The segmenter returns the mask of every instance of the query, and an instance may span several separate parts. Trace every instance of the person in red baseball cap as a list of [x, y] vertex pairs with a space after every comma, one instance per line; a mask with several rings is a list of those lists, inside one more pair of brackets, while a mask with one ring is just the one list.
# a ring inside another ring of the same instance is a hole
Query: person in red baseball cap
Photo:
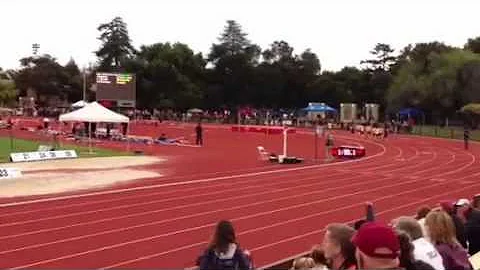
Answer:
[[363, 225], [358, 231], [352, 240], [356, 247], [356, 256], [359, 269], [403, 269], [399, 267], [400, 263], [399, 259], [400, 251], [400, 244], [397, 236], [392, 228], [382, 224], [374, 222], [370, 222]]

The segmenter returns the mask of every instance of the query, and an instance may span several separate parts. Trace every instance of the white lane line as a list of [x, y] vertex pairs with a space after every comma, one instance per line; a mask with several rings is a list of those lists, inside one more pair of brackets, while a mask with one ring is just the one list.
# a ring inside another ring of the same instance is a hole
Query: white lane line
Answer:
[[[72, 214], [57, 216], [50, 216], [46, 218], [34, 220], [30, 219], [27, 223], [38, 221], [54, 219], [54, 218], [67, 217], [88, 213], [93, 213], [90, 211], [81, 212]], [[94, 204], [96, 202], [87, 202], [83, 203], [69, 205], [63, 205], [50, 208], [44, 210], [47, 211], [54, 209], [62, 209], [67, 208], [71, 206], [86, 205]], [[150, 201], [146, 203], [130, 204], [129, 207], [139, 206], [157, 202], [163, 202], [170, 201], [176, 199], [180, 199], [177, 197], [173, 199], [160, 200]], [[17, 212], [1, 215], [0, 217], [8, 216], [17, 215], [24, 213], [33, 212], [40, 212], [33, 210], [29, 210], [31, 211]], [[116, 210], [125, 208], [129, 208], [127, 207], [118, 206], [110, 208], [98, 209], [97, 208], [96, 212], [107, 210]], [[135, 196], [129, 196], [126, 198], [139, 198], [149, 196], [153, 196], [155, 193], [151, 194], [143, 194]], [[24, 224], [21, 221], [16, 223], [5, 223], [2, 225], [0, 227], [5, 226]], [[242, 181], [242, 185], [247, 182], [260, 181], [255, 178], [254, 179]], [[300, 174], [306, 173], [307, 174], [312, 174], [317, 172], [315, 171], [310, 171], [306, 172], [300, 172]], [[109, 200], [102, 200], [99, 202], [110, 201], [117, 201], [123, 199], [123, 197], [119, 199]], [[220, 184], [216, 186], [231, 186], [232, 184], [230, 181], [229, 184]], [[204, 196], [208, 194], [199, 194], [191, 196], [192, 197]], [[289, 180], [291, 181], [282, 181], [281, 183], [293, 182], [299, 180]], [[157, 194], [162, 194], [173, 193], [171, 192], [166, 192], [162, 193], [160, 192]], [[279, 178], [287, 176], [282, 175], [277, 177]], [[273, 185], [280, 183], [277, 180]], [[213, 186], [206, 187], [201, 188], [212, 188]], [[214, 192], [215, 193], [220, 193], [224, 191]], [[330, 175], [330, 177], [335, 177], [335, 175]], [[189, 188], [193, 190], [197, 188]], [[188, 196], [184, 196], [186, 197], [181, 198], [188, 198]], [[295, 176], [298, 179], [298, 175]], [[265, 179], [261, 180], [261, 181], [265, 181]], [[238, 188], [235, 190], [239, 190]]]
[[[393, 167], [398, 169], [390, 169], [386, 170], [389, 172], [392, 172], [404, 169], [407, 167], [408, 168], [413, 168], [418, 167], [422, 165], [432, 161], [436, 159], [438, 155], [434, 154], [429, 160], [425, 160], [421, 162], [414, 164], [410, 165], [402, 164], [403, 165], [399, 168], [398, 168], [398, 164], [394, 163], [392, 163], [380, 166], [367, 170], [368, 171], [377, 171], [378, 169], [385, 168]], [[419, 153], [417, 149], [415, 149], [416, 154], [413, 157], [406, 159], [406, 161], [410, 161], [420, 156], [416, 155]]]
[[[441, 198], [444, 196], [451, 194], [455, 194], [465, 190], [467, 190], [475, 186], [480, 185], [480, 183], [476, 183], [462, 188], [453, 190], [429, 197], [429, 198], [417, 200], [411, 203], [404, 204], [391, 208], [381, 211], [375, 213], [376, 217], [384, 214], [390, 212], [417, 205], [421, 203], [427, 202], [435, 199], [436, 198]], [[302, 238], [321, 233], [325, 231], [325, 229], [321, 229], [304, 234], [299, 237], [297, 236], [282, 240], [272, 244], [269, 244], [253, 248], [254, 249], [249, 249], [251, 252], [266, 248], [283, 243]], [[259, 270], [263, 270], [279, 264], [287, 260], [283, 259], [258, 268]], [[310, 251], [307, 251], [294, 255], [288, 258], [296, 258], [308, 253]], [[354, 222], [359, 219], [355, 219], [349, 221], [343, 222], [348, 224]]]
[[[441, 175], [443, 176], [458, 172], [472, 165], [476, 161], [476, 157], [473, 155], [471, 155], [472, 159], [473, 160], [469, 163], [457, 169], [450, 172], [444, 172], [437, 175], [435, 176]], [[410, 190], [406, 192], [401, 192], [394, 195], [395, 196], [411, 192], [413, 192], [424, 189], [429, 188], [427, 187], [423, 188], [416, 188], [412, 190]], [[474, 176], [480, 175], [480, 173], [476, 174], [463, 177], [461, 178], [465, 179]], [[113, 267], [117, 267], [124, 264], [125, 263], [120, 263], [122, 264], [116, 264], [111, 266], [105, 267], [108, 268]], [[152, 254], [155, 256], [149, 255], [145, 257], [149, 258], [156, 257], [159, 255]], [[380, 199], [378, 198], [374, 200], [371, 201], [377, 201]], [[341, 210], [338, 208], [334, 210], [336, 211]], [[474, 184], [473, 186], [480, 185], [478, 184]], [[392, 197], [392, 195], [388, 196], [385, 197], [389, 198], [387, 197]], [[428, 198], [430, 199], [434, 197], [436, 197], [435, 196]], [[162, 252], [163, 255], [166, 252]], [[458, 178], [454, 180], [459, 180]], [[412, 181], [415, 182], [419, 182], [417, 181]], [[440, 195], [435, 195], [438, 196]], [[242, 234], [241, 232], [240, 235]], [[203, 241], [202, 244], [204, 243]]]
[[[207, 244], [208, 242], [204, 241], [170, 250], [159, 253], [150, 254], [148, 255], [126, 261], [124, 261], [111, 265], [100, 268], [101, 269], [110, 269], [140, 261], [153, 258], [175, 252], [182, 250], [187, 249], [198, 246]], [[461, 189], [460, 190], [450, 191], [430, 197], [431, 198], [419, 200], [383, 211], [376, 213], [377, 217], [378, 216], [385, 213], [403, 208], [417, 204], [424, 201], [431, 200], [432, 198], [444, 196], [451, 193], [455, 193], [461, 190], [467, 189], [480, 185], [480, 182]], [[272, 243], [249, 249], [252, 252], [287, 242], [306, 237], [311, 235], [320, 233], [324, 231], [324, 229], [320, 229], [314, 231], [288, 238]], [[321, 212], [321, 215], [330, 213], [335, 212], [339, 210], [345, 210], [350, 208], [364, 205], [364, 203], [360, 203], [348, 206], [331, 210]], [[273, 226], [267, 226], [259, 228], [245, 231], [239, 233], [238, 236], [254, 232], [271, 228]], [[401, 193], [382, 197], [372, 200], [372, 202], [376, 202], [391, 197], [395, 197], [402, 194]], [[358, 219], [354, 219], [346, 222], [346, 223], [350, 223], [355, 221]], [[293, 221], [289, 220], [282, 223], [289, 223]], [[411, 190], [407, 192], [415, 192], [415, 190]], [[422, 189], [429, 188], [427, 187]], [[30, 265], [25, 266], [29, 267]]]
[[394, 169], [390, 169], [387, 171], [391, 172], [395, 172], [402, 171], [406, 169], [407, 171], [411, 172], [412, 169], [415, 168], [421, 167], [425, 165], [433, 162], [436, 160], [438, 160], [438, 156], [437, 152], [433, 152], [430, 159], [424, 160], [415, 164], [411, 165], [407, 165], [403, 164], [403, 166], [396, 166], [396, 168]]
[[[28, 267], [51, 262], [80, 256], [105, 250], [108, 250], [124, 246], [152, 240], [160, 238], [211, 227], [217, 223], [210, 223], [199, 226], [180, 230], [153, 236], [120, 243], [72, 254], [67, 255], [47, 260], [37, 262], [19, 267], [20, 268]], [[394, 184], [348, 194], [341, 195], [329, 198], [291, 206], [245, 216], [231, 219], [232, 221], [236, 221], [258, 217], [264, 215], [269, 215], [273, 213], [284, 211], [319, 203], [366, 193], [370, 193], [374, 191], [401, 185], [417, 182], [419, 181], [417, 179]], [[248, 233], [264, 229], [282, 225], [306, 219], [320, 215], [322, 215], [326, 211], [304, 216], [298, 218], [276, 223], [264, 227], [258, 228], [248, 231]], [[428, 189], [432, 186], [428, 186], [421, 188], [415, 188], [390, 195], [381, 197], [372, 201], [377, 201], [381, 199], [389, 198], [413, 192], [424, 189]], [[327, 211], [328, 213], [337, 211], [343, 208], [337, 208], [332, 210]], [[440, 175], [446, 175], [451, 173], [443, 173]], [[347, 209], [352, 207], [355, 205], [349, 205]], [[476, 176], [474, 174], [466, 177]], [[7, 251], [9, 252], [13, 252], [17, 250]], [[463, 169], [462, 167], [457, 170]], [[240, 234], [246, 233], [244, 232]]]
[[415, 151], [415, 155], [411, 157], [406, 159], [408, 161], [412, 160], [420, 155], [419, 150], [418, 152], [418, 148], [411, 147], [409, 147]]
[[240, 174], [229, 176], [224, 176], [193, 180], [171, 183], [167, 183], [155, 185], [143, 186], [131, 188], [119, 189], [96, 192], [82, 194], [70, 195], [49, 198], [16, 202], [0, 204], [0, 208], [10, 207], [14, 206], [41, 203], [45, 202], [65, 200], [79, 198], [110, 194], [116, 194], [142, 190], [147, 190], [156, 188], [160, 188], [176, 186], [182, 186], [202, 183], [206, 183], [231, 179], [238, 178], [254, 177], [256, 176], [273, 174], [277, 173], [292, 172], [325, 167], [342, 165], [344, 164], [361, 162], [367, 160], [384, 155], [386, 148], [380, 144], [376, 144], [382, 148], [382, 151], [374, 155], [360, 159], [344, 161], [344, 162], [322, 164], [297, 167], [258, 172]]
[[[449, 172], [452, 173], [454, 172]], [[460, 169], [462, 169], [461, 167]], [[467, 164], [467, 166], [468, 166], [468, 165]], [[447, 172], [447, 174], [448, 174], [448, 173]]]
[[[20, 266], [10, 269], [20, 269], [53, 262], [66, 259], [73, 258], [102, 251], [113, 249], [124, 246], [152, 240], [164, 237], [178, 234], [215, 226], [215, 222], [172, 232], [145, 238], [133, 240], [89, 250], [46, 260], [39, 261], [25, 265]], [[239, 233], [238, 235], [242, 235], [260, 230], [264, 230], [270, 228], [309, 218], [323, 215], [341, 210], [345, 210], [365, 204], [363, 203], [359, 203], [357, 204], [351, 204], [347, 206], [339, 208], [323, 211], [310, 215], [284, 221], [266, 226], [253, 229]], [[393, 196], [397, 196], [406, 193], [416, 191], [420, 189], [415, 189], [403, 192], [378, 198], [372, 201], [373, 202], [380, 200], [380, 198], [389, 198]], [[259, 216], [259, 214], [254, 214], [252, 215], [231, 219], [231, 221], [236, 221], [246, 219], [254, 218]], [[264, 213], [269, 214], [280, 211], [282, 211], [278, 209]], [[351, 194], [338, 196], [339, 197], [352, 196]], [[105, 267], [107, 268], [119, 266], [118, 265]], [[295, 206], [291, 206], [286, 209], [291, 209]], [[375, 191], [373, 190], [369, 190], [368, 192]], [[166, 254], [166, 251], [161, 253]], [[432, 188], [428, 186], [425, 188]]]
[[[86, 225], [90, 225], [110, 221], [153, 214], [168, 211], [175, 210], [216, 203], [224, 202], [263, 195], [276, 193], [288, 190], [294, 191], [295, 188], [313, 187], [319, 185], [324, 185], [330, 183], [339, 183], [339, 181], [349, 181], [356, 178], [360, 178], [362, 176], [353, 176], [355, 177], [345, 178], [341, 180], [336, 179], [329, 181], [325, 181], [300, 185], [296, 185], [295, 187], [280, 188], [258, 193], [253, 193], [220, 199], [187, 204], [166, 208], [125, 215], [116, 216], [110, 218], [96, 219], [92, 221], [71, 224], [64, 226], [45, 229], [17, 234], [10, 234], [5, 236], [1, 236], [0, 240], [10, 239], [12, 238], [39, 233], [49, 232], [63, 229], [76, 227]], [[337, 190], [335, 189], [346, 187], [347, 185], [343, 185], [336, 188], [329, 188], [316, 191], [308, 192], [308, 194], [322, 193], [326, 190]], [[29, 219], [28, 221], [20, 222], [6, 223], [6, 225], [11, 226], [35, 222]], [[299, 195], [293, 195], [288, 197], [284, 197], [275, 200], [282, 200], [287, 198], [302, 197], [303, 194]], [[314, 176], [302, 179], [303, 180], [310, 180], [318, 178], [320, 176]], [[147, 205], [153, 202], [137, 203], [136, 205]], [[93, 213], [101, 212], [107, 210], [94, 210]], [[160, 201], [175, 200], [179, 198], [171, 198], [173, 199], [159, 200]], [[227, 210], [227, 209], [222, 209], [211, 213]], [[254, 205], [268, 202], [269, 201], [263, 201]], [[107, 209], [109, 210], [118, 209], [115, 207]], [[358, 184], [347, 184], [350, 186], [354, 186]], [[361, 182], [359, 184], [364, 184], [369, 182]], [[125, 205], [124, 207], [128, 207], [132, 205]], [[58, 218], [64, 216], [56, 216]], [[269, 184], [273, 186], [276, 184]], [[87, 212], [83, 212], [84, 215]], [[164, 222], [169, 220], [163, 220]]]
[[[235, 210], [253, 206], [296, 198], [302, 198], [309, 194], [322, 193], [349, 187], [350, 186], [344, 185], [344, 186], [322, 190], [323, 191], [315, 191], [298, 194], [285, 197], [262, 201], [248, 204], [240, 205], [228, 208], [214, 210], [201, 213], [192, 214], [185, 216], [146, 223], [144, 223], [132, 226], [108, 230], [90, 234], [83, 234], [79, 236], [66, 238], [54, 241], [31, 245], [8, 250], [0, 251], [0, 255], [16, 252], [24, 250], [42, 247], [61, 243], [74, 241], [97, 236], [120, 232], [143, 227], [176, 221], [188, 218], [201, 216], [205, 214], [218, 213], [218, 212]], [[371, 192], [371, 190], [357, 192], [348, 194], [340, 195], [313, 201], [311, 200], [307, 203], [298, 204], [265, 212], [258, 212], [252, 215], [247, 215], [248, 218], [270, 214], [281, 211], [289, 210], [289, 209], [302, 207], [327, 201], [329, 201], [354, 195]], [[375, 189], [381, 189], [404, 184], [412, 181], [407, 181], [402, 183], [398, 183], [381, 187]], [[383, 181], [385, 178], [368, 181], [373, 182]], [[362, 182], [355, 185], [360, 185], [365, 184], [365, 182]], [[166, 236], [172, 235], [172, 234], [166, 232]], [[173, 235], [178, 234], [173, 231]], [[202, 225], [201, 228], [207, 225]], [[196, 206], [195, 205], [193, 205], [187, 207]], [[288, 188], [284, 189], [288, 191]], [[151, 237], [147, 237], [148, 240]], [[188, 228], [184, 230], [188, 230]]]
[[[394, 209], [402, 208], [406, 207], [410, 205], [414, 205], [419, 203], [431, 200], [435, 198], [441, 197], [448, 194], [455, 193], [465, 190], [467, 190], [474, 186], [478, 186], [478, 182], [477, 184], [472, 184], [460, 189], [455, 190], [451, 192], [444, 193], [437, 195], [431, 196], [425, 199], [415, 202], [417, 203], [404, 204], [401, 206], [393, 208], [389, 210], [383, 211], [384, 213], [387, 212], [391, 211]], [[260, 267], [259, 269], [263, 270], [263, 269], [272, 267], [273, 266], [277, 265], [282, 262], [286, 260], [285, 259]], [[466, 153], [472, 158], [472, 161], [468, 164], [473, 165], [476, 161], [476, 156], [472, 154], [469, 152]], [[295, 258], [303, 255], [307, 253], [309, 251], [306, 251], [299, 254], [297, 254], [291, 257], [291, 258]], [[453, 181], [459, 180], [466, 179], [466, 177], [462, 177], [462, 178], [453, 179]], [[435, 174], [435, 176], [434, 177], [430, 179], [430, 181], [434, 181], [437, 179]], [[449, 181], [448, 179], [442, 179], [442, 181], [438, 181], [443, 183], [444, 182]], [[469, 183], [473, 183], [475, 182], [469, 181], [464, 181], [463, 182]], [[472, 176], [476, 176], [480, 175], [480, 173], [476, 173]], [[463, 170], [463, 168], [455, 170], [455, 171], [459, 171]], [[445, 140], [446, 139], [438, 138], [434, 138], [437, 139]], [[378, 215], [382, 212], [380, 212], [376, 214]], [[307, 236], [311, 234], [308, 234], [304, 236]], [[452, 179], [449, 180], [451, 181]]]
[[[298, 182], [298, 178], [294, 179], [287, 175], [282, 175], [276, 176], [272, 175], [265, 179], [252, 178], [241, 182], [240, 184], [249, 184], [245, 187], [239, 187], [212, 192], [202, 193], [198, 193], [191, 195], [160, 200], [156, 200], [156, 202], [165, 202], [175, 200], [180, 200], [202, 196], [218, 194], [225, 192], [247, 190], [257, 188], [272, 186], [279, 184], [285, 184], [294, 182]], [[14, 212], [3, 214], [0, 217], [10, 217], [23, 214], [34, 213], [40, 214], [42, 212], [81, 206], [86, 206], [109, 202], [116, 202], [131, 199], [138, 199], [155, 196], [166, 195], [179, 192], [176, 190], [172, 191], [163, 191], [144, 194], [137, 194], [124, 196], [117, 198], [92, 201], [70, 204], [38, 209]], [[182, 192], [189, 191], [193, 191], [197, 192], [203, 189], [215, 189], [219, 187], [227, 187], [236, 186], [237, 182], [229, 182], [227, 183], [215, 184], [204, 187], [195, 187], [182, 189]], [[297, 174], [303, 177], [318, 173], [318, 171], [304, 171]], [[321, 175], [330, 177], [340, 176], [345, 173], [340, 172], [329, 175]], [[275, 181], [265, 185], [261, 183], [263, 182], [270, 179], [275, 179]], [[126, 206], [137, 206], [145, 203], [137, 203], [135, 204], [129, 204]], [[108, 208], [95, 208], [99, 211], [102, 211]], [[120, 208], [115, 208], [121, 206], [115, 206], [117, 207], [107, 209], [122, 209]], [[279, 180], [284, 178], [291, 179], [289, 180]], [[250, 183], [259, 183], [261, 184], [253, 185]], [[150, 201], [145, 204], [147, 204], [155, 201]], [[54, 216], [49, 216], [50, 218]]]
[[[457, 159], [456, 153], [447, 149], [444, 149], [450, 154], [451, 158], [450, 161], [444, 164], [437, 164], [437, 167], [432, 166], [432, 167], [422, 170], [417, 170], [413, 172], [412, 172], [411, 176], [416, 176], [421, 173], [438, 169], [445, 169], [445, 166], [450, 165], [448, 164], [454, 163]], [[436, 151], [435, 153], [434, 151], [432, 155], [436, 155]], [[440, 166], [442, 167], [439, 167]]]

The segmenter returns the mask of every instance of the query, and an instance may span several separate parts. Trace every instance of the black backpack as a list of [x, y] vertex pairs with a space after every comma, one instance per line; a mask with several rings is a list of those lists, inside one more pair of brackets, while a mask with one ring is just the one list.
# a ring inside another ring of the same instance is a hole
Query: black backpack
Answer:
[[237, 248], [232, 258], [220, 258], [216, 255], [214, 250], [212, 249], [207, 250], [205, 255], [203, 259], [207, 260], [203, 269], [201, 264], [200, 266], [201, 270], [207, 269], [210, 270], [247, 270], [252, 269], [250, 260], [246, 257], [241, 249]]

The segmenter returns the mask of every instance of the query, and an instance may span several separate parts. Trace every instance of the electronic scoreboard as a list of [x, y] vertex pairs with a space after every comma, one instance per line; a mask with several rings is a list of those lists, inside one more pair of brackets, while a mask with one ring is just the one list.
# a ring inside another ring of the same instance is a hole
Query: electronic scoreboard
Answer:
[[136, 102], [136, 79], [134, 74], [128, 73], [96, 73], [96, 98], [97, 102], [98, 102], [106, 107], [135, 108]]

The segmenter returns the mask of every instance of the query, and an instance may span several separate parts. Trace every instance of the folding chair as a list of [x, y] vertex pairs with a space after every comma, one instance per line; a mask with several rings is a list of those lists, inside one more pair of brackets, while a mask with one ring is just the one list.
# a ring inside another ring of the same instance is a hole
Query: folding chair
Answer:
[[263, 161], [265, 161], [269, 160], [269, 153], [267, 152], [266, 151], [263, 146], [257, 146], [257, 148], [259, 155], [259, 159]]

